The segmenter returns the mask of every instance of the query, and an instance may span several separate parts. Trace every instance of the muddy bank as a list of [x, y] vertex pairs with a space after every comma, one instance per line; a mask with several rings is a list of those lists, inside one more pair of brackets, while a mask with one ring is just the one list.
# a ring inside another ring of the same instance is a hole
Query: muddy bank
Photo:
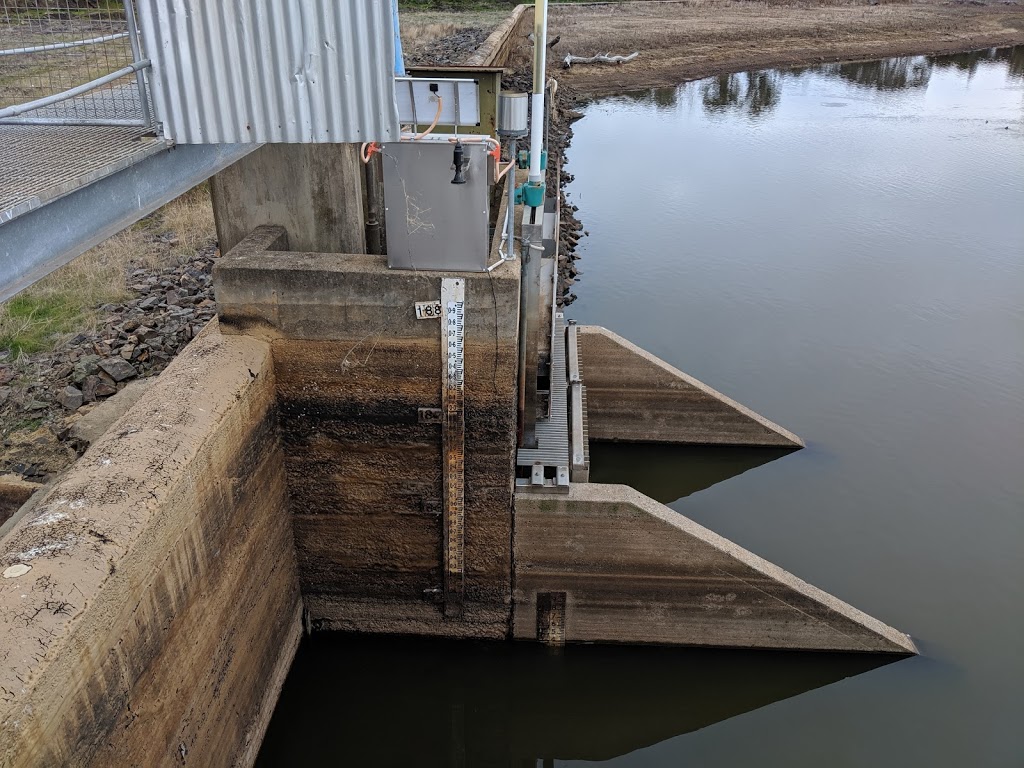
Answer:
[[[787, 1], [766, 3], [725, 0], [697, 0], [693, 2], [645, 2], [552, 8], [549, 35], [561, 37], [549, 59], [549, 74], [591, 97], [640, 88], [675, 85], [687, 80], [738, 71], [860, 59], [875, 59], [906, 55], [949, 53], [1024, 43], [1024, 5], [1017, 0], [963, 0], [956, 2], [925, 0], [919, 2], [839, 1], [815, 4]], [[576, 65], [563, 70], [561, 60], [570, 53], [584, 57], [603, 52], [626, 54], [639, 51], [638, 59], [625, 65]]]

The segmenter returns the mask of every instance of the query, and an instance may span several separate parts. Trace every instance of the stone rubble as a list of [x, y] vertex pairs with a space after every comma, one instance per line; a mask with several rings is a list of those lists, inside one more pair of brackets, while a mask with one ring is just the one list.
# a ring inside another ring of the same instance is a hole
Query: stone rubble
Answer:
[[[92, 405], [120, 391], [129, 381], [158, 375], [176, 354], [216, 315], [211, 273], [217, 248], [210, 244], [176, 266], [159, 268], [135, 268], [127, 274], [128, 287], [137, 296], [122, 303], [102, 305], [100, 322], [94, 332], [77, 334], [53, 352], [25, 355], [16, 360], [0, 356], [0, 418], [5, 438], [0, 459], [0, 471], [11, 471], [38, 480], [62, 468], [66, 452], [53, 446], [54, 461], [34, 461], [20, 455], [20, 439], [12, 439], [12, 432], [45, 425], [56, 443], [63, 442], [74, 419]], [[46, 434], [35, 434], [27, 444], [41, 449]]]

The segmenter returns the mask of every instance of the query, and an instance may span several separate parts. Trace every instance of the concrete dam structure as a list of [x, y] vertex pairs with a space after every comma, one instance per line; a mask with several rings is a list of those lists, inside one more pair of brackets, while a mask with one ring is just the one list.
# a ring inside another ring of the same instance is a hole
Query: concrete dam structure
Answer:
[[[558, 184], [534, 179], [540, 152], [502, 171], [466, 132], [430, 144], [446, 177], [429, 176], [430, 207], [417, 204], [403, 153], [384, 143], [360, 164], [357, 144], [302, 149], [307, 161], [291, 164], [297, 150], [267, 144], [213, 181], [223, 254], [213, 272], [219, 314], [59, 481], [10, 520], [0, 548], [0, 765], [252, 765], [302, 634], [333, 631], [547, 643], [609, 643], [896, 654], [916, 654], [912, 639], [627, 486], [589, 483], [589, 441], [799, 449], [800, 438], [602, 327], [573, 325], [558, 307]], [[486, 68], [425, 77], [421, 98], [437, 100], [437, 125], [444, 91], [467, 81], [494, 92], [495, 106], [476, 117], [484, 136], [494, 124], [501, 72]], [[479, 268], [417, 268], [416, 257], [431, 248], [446, 259], [448, 232], [471, 218]], [[368, 245], [368, 209], [386, 214], [387, 249]], [[479, 195], [453, 219], [440, 218], [447, 196]], [[395, 265], [400, 243], [412, 243], [412, 269]], [[508, 39], [528, 15], [519, 9], [500, 33]], [[373, 188], [373, 168], [384, 174], [384, 195]]]
[[[221, 316], [175, 361], [150, 389], [3, 540], [0, 646], [4, 651], [0, 705], [4, 764], [164, 764], [195, 751], [205, 764], [251, 763], [303, 629], [568, 642], [604, 642], [915, 653], [910, 639], [628, 487], [570, 482], [568, 489], [515, 490], [518, 269], [510, 263], [488, 273], [460, 273], [467, 291], [464, 563], [461, 612], [445, 611], [446, 550], [441, 425], [422, 421], [421, 409], [438, 407], [441, 395], [441, 340], [436, 323], [415, 319], [414, 302], [437, 299], [441, 275], [389, 270], [380, 256], [289, 252], [283, 228], [259, 228], [222, 259], [215, 273]], [[589, 428], [607, 439], [794, 446], [794, 437], [606, 331], [586, 327], [580, 331], [583, 378], [597, 395], [588, 401]], [[657, 370], [644, 391], [629, 388], [649, 365]], [[635, 416], [623, 417], [622, 402], [632, 402]]]

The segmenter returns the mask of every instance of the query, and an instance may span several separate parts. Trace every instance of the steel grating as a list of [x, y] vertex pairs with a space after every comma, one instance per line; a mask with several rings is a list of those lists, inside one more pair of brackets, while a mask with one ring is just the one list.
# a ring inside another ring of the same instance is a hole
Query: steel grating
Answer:
[[545, 419], [538, 419], [536, 424], [537, 448], [519, 448], [517, 454], [517, 465], [521, 467], [531, 467], [538, 463], [548, 467], [566, 467], [569, 463], [568, 390], [565, 343], [565, 335], [566, 324], [563, 313], [556, 313], [554, 320], [550, 374], [550, 416]]
[[139, 127], [101, 126], [56, 126], [0, 125], [0, 225], [86, 185], [133, 165], [167, 146], [163, 140], [144, 136], [147, 129]]

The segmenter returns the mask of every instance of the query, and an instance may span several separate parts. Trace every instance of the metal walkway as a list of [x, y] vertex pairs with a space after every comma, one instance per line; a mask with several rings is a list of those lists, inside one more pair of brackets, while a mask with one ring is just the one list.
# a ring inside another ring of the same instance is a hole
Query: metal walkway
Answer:
[[122, 170], [168, 147], [165, 142], [152, 136], [152, 132], [144, 128], [113, 126], [60, 126], [0, 125], [0, 225], [93, 182]]
[[147, 215], [257, 148], [257, 144], [171, 146], [161, 138], [142, 133], [147, 129], [116, 126], [46, 126], [0, 125], [0, 302], [7, 299], [59, 267]]
[[568, 491], [569, 481], [569, 461], [568, 382], [565, 345], [566, 325], [563, 313], [555, 313], [552, 339], [550, 373], [550, 399], [549, 414], [547, 418], [538, 418], [536, 425], [537, 448], [519, 448], [517, 452], [517, 467], [522, 468], [518, 474], [523, 474], [526, 469], [530, 476], [526, 478], [517, 478], [517, 490], [536, 490], [549, 491], [556, 488]]
[[151, 65], [141, 52], [132, 0], [114, 0], [78, 14], [79, 7], [51, 2], [33, 5], [17, 0], [0, 0], [0, 302], [173, 199], [249, 152], [258, 145], [173, 146], [160, 136], [160, 126], [152, 121], [153, 110], [144, 71]]

